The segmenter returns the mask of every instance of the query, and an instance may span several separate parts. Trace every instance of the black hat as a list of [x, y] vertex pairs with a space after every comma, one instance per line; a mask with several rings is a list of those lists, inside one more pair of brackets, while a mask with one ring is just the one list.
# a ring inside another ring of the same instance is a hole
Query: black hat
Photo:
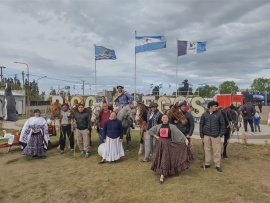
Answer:
[[219, 105], [218, 102], [214, 101], [210, 101], [207, 105], [208, 109], [212, 106], [217, 105], [218, 106]]
[[180, 107], [184, 105], [186, 106], [187, 105], [186, 101], [181, 101], [183, 102], [180, 102], [178, 106]]
[[61, 106], [61, 107], [66, 106], [69, 108], [69, 105], [67, 103], [63, 103]]
[[124, 88], [124, 86], [118, 85], [117, 86], [117, 90], [120, 86], [123, 90]]
[[153, 102], [154, 103], [150, 103], [149, 108], [156, 107], [158, 107], [158, 104]]

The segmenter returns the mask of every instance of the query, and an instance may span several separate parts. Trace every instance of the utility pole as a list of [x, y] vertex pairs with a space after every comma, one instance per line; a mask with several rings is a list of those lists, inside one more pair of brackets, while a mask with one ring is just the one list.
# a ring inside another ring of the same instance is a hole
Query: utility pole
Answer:
[[3, 83], [3, 78], [2, 69], [7, 68], [3, 66], [0, 66], [1, 72], [1, 85], [3, 84], [2, 81]]
[[23, 87], [24, 91], [25, 90], [25, 86], [24, 75], [24, 71], [22, 71], [22, 75]]
[[16, 88], [16, 86], [17, 74], [15, 74], [14, 83], [14, 91]]
[[82, 80], [83, 84], [82, 87], [83, 93], [83, 97], [84, 95], [84, 82], [86, 81]]

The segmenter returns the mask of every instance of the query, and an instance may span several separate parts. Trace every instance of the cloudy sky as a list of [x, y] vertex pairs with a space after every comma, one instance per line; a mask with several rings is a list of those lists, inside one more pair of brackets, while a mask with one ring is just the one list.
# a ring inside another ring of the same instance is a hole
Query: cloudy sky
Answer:
[[[85, 94], [93, 93], [95, 89], [95, 59], [94, 44], [104, 46], [116, 51], [117, 60], [100, 60], [96, 62], [97, 86], [98, 91], [105, 89], [110, 90], [117, 84], [124, 85], [126, 90], [134, 92], [135, 60], [135, 29], [138, 36], [149, 35], [164, 35], [167, 40], [167, 48], [148, 52], [144, 52], [136, 54], [136, 83], [137, 91], [143, 93], [147, 92], [151, 83], [155, 85], [163, 83], [163, 92], [170, 93], [174, 92], [177, 84], [186, 79], [196, 88], [201, 82], [217, 86], [224, 81], [233, 81], [241, 88], [249, 88], [254, 78], [264, 77], [270, 79], [270, 0], [264, 0], [170, 0], [132, 0], [80, 0], [76, 1], [64, 0], [51, 1], [47, 0], [0, 0], [0, 7], [0, 55], [1, 59], [0, 66], [6, 67], [3, 71], [4, 77], [13, 77], [16, 73], [21, 80], [22, 76], [21, 72], [26, 70], [26, 66], [21, 64], [15, 64], [14, 61], [23, 62], [29, 64], [30, 81], [44, 76], [48, 77], [39, 80], [40, 89], [49, 93], [51, 86], [57, 90], [71, 85], [71, 94], [77, 93], [82, 94], [82, 81], [85, 81]], [[200, 54], [176, 57], [176, 39], [191, 41], [207, 41], [207, 51]], [[178, 73], [176, 82], [176, 70], [178, 66]], [[171, 88], [167, 88], [169, 84], [173, 84]]]

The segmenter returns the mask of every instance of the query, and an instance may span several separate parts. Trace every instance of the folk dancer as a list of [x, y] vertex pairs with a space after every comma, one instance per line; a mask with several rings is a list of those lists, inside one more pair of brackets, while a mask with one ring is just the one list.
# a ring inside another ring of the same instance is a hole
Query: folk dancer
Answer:
[[34, 117], [29, 118], [25, 123], [21, 132], [19, 140], [23, 147], [24, 147], [23, 152], [24, 155], [35, 157], [41, 157], [45, 154], [48, 147], [49, 140], [50, 140], [48, 132], [48, 126], [46, 120], [42, 117], [40, 117], [40, 111], [41, 110], [38, 109], [34, 110]]

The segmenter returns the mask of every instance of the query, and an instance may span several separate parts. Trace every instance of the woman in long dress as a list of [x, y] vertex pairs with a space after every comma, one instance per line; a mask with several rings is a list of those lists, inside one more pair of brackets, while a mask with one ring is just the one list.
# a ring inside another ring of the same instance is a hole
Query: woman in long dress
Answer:
[[100, 164], [104, 163], [107, 161], [111, 162], [119, 160], [123, 155], [124, 157], [124, 151], [122, 143], [123, 135], [123, 127], [121, 121], [116, 118], [116, 114], [115, 112], [111, 112], [110, 119], [105, 122], [103, 130], [104, 131], [103, 135], [103, 139], [105, 144], [105, 148], [102, 155], [102, 160], [98, 163]]
[[176, 175], [185, 170], [189, 168], [189, 157], [190, 152], [188, 146], [188, 140], [180, 130], [174, 125], [168, 123], [168, 117], [165, 113], [162, 117], [162, 124], [157, 125], [149, 129], [149, 135], [153, 136], [157, 139], [154, 153], [153, 158], [153, 163], [151, 169], [160, 175], [160, 182], [162, 185], [164, 181], [164, 177], [172, 175]]
[[44, 155], [47, 149], [49, 140], [48, 127], [46, 120], [42, 117], [40, 117], [40, 112], [37, 108], [34, 112], [34, 117], [29, 118], [25, 123], [21, 132], [20, 137], [20, 142], [24, 148], [23, 150], [23, 154], [28, 156], [37, 157], [35, 156], [41, 157]]

